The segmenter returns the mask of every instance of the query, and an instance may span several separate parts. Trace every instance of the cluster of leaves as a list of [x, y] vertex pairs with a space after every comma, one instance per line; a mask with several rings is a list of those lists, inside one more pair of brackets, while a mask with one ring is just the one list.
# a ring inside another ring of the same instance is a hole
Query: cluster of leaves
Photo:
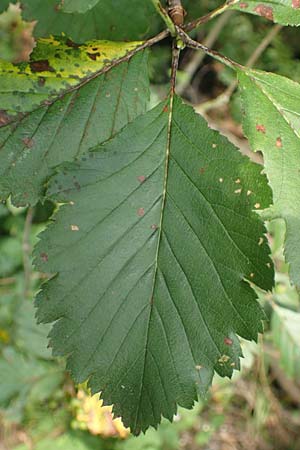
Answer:
[[[149, 41], [113, 42], [102, 39], [141, 39], [158, 27], [152, 2], [62, 1], [48, 1], [36, 12], [37, 0], [25, 0], [24, 14], [27, 19], [38, 19], [36, 35], [67, 32], [68, 36], [40, 38], [28, 63], [14, 64], [3, 60], [0, 67], [0, 198], [10, 197], [15, 205], [33, 205], [48, 197], [60, 205], [50, 225], [41, 235], [35, 250], [35, 264], [40, 271], [54, 275], [37, 296], [38, 322], [55, 322], [49, 337], [54, 355], [68, 355], [67, 367], [76, 382], [88, 381], [93, 393], [100, 391], [105, 404], [114, 404], [113, 410], [135, 434], [157, 425], [163, 416], [172, 420], [178, 405], [191, 408], [199, 395], [205, 395], [215, 372], [228, 377], [238, 368], [241, 351], [238, 336], [255, 341], [265, 316], [257, 300], [254, 285], [266, 291], [272, 289], [274, 274], [263, 222], [255, 210], [264, 210], [264, 217], [282, 217], [287, 227], [285, 251], [293, 283], [300, 285], [300, 258], [298, 234], [300, 219], [299, 153], [300, 121], [300, 85], [286, 78], [246, 68], [210, 50], [206, 51], [235, 70], [239, 80], [244, 111], [243, 125], [252, 149], [264, 152], [264, 172], [215, 131], [171, 90], [170, 96], [148, 112], [149, 84], [146, 48], [158, 41], [157, 37]], [[217, 11], [231, 7], [256, 14], [286, 25], [300, 25], [300, 4], [295, 0], [283, 4], [278, 0], [271, 2], [231, 2]], [[204, 49], [181, 30], [180, 37], [193, 48]], [[176, 69], [176, 50], [172, 65]]]

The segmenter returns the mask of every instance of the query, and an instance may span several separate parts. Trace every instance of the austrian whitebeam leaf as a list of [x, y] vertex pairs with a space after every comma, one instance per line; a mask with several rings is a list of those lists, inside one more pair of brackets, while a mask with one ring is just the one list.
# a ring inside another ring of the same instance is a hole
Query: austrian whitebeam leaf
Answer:
[[[82, 14], [75, 13], [71, 14], [63, 11], [62, 6], [65, 3], [70, 5], [70, 0], [63, 2], [60, 0], [22, 0], [23, 12], [24, 18], [31, 21], [36, 19], [37, 23], [35, 30], [35, 36], [48, 36], [51, 34], [59, 36], [62, 33], [67, 33], [73, 40], [81, 42], [91, 39], [102, 39], [123, 40], [127, 41], [144, 39], [145, 37], [153, 34], [157, 28], [157, 20], [158, 16], [151, 1], [145, 0], [101, 0], [91, 9]], [[0, 12], [6, 9], [10, 3], [17, 3], [17, 0], [0, 0]], [[73, 0], [72, 4], [79, 3], [86, 5], [92, 2], [95, 3], [95, 0]]]
[[253, 150], [263, 152], [264, 158], [264, 167], [272, 189], [274, 205], [270, 212], [270, 217], [282, 217], [286, 223], [286, 231], [285, 254], [287, 260], [290, 264], [290, 274], [293, 282], [300, 287], [300, 242], [299, 238], [300, 228], [300, 123], [300, 85], [284, 77], [255, 70], [246, 69], [238, 72], [242, 97], [245, 113], [243, 117], [243, 124], [245, 133]]
[[63, 12], [72, 13], [84, 13], [92, 9], [99, 1], [104, 1], [102, 0], [65, 0], [60, 4], [62, 4], [61, 9]]
[[0, 126], [5, 125], [20, 114], [30, 112], [43, 104], [48, 104], [67, 92], [78, 87], [89, 80], [114, 66], [116, 62], [143, 43], [141, 42], [90, 41], [80, 45], [65, 37], [55, 38], [39, 39], [36, 47], [31, 55], [28, 63], [13, 64], [0, 59]]
[[134, 120], [136, 116], [146, 111], [149, 97], [148, 52], [140, 52], [129, 61], [124, 62], [77, 90], [66, 95], [49, 106], [43, 106], [21, 119], [0, 129], [0, 198], [4, 199], [11, 195], [15, 205], [35, 204], [44, 195], [45, 185], [54, 167], [65, 161], [71, 161], [94, 146], [110, 138], [129, 122]]
[[256, 0], [242, 0], [232, 7], [234, 9], [264, 17], [266, 19], [283, 25], [300, 26], [300, 0], [266, 0], [262, 1]]
[[63, 204], [55, 215], [52, 224], [40, 235], [41, 239], [35, 250], [35, 264], [39, 270], [57, 275], [44, 285], [37, 298], [39, 322], [56, 322], [50, 334], [50, 344], [55, 355], [68, 355], [67, 367], [77, 383], [88, 379], [92, 392], [100, 392], [105, 404], [114, 404], [113, 411], [135, 435], [159, 424], [162, 415], [171, 421], [179, 405], [191, 409], [199, 395], [205, 395], [215, 371], [223, 376], [231, 376], [234, 369], [238, 369], [241, 352], [237, 335], [255, 340], [262, 329], [263, 314], [251, 285], [255, 284], [263, 289], [272, 289], [273, 270], [263, 223], [254, 210], [267, 207], [271, 201], [269, 188], [259, 166], [251, 162], [223, 137], [209, 128], [204, 120], [175, 96], [173, 112], [168, 100], [123, 129], [116, 137], [79, 161], [65, 166], [49, 183], [49, 196]]

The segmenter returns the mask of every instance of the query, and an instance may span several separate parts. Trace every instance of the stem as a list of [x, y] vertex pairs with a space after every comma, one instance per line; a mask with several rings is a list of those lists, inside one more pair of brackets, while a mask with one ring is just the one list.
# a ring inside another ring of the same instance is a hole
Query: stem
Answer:
[[176, 36], [176, 29], [174, 24], [172, 20], [165, 9], [163, 7], [160, 2], [160, 0], [151, 0], [155, 8], [167, 26], [172, 36]]
[[176, 26], [177, 34], [181, 39], [186, 46], [193, 49], [197, 50], [201, 50], [203, 51], [210, 56], [224, 64], [234, 70], [237, 68], [243, 68], [243, 66], [218, 52], [213, 50], [198, 42], [190, 38], [183, 30]]
[[[238, 81], [234, 80], [227, 88], [224, 92], [214, 99], [204, 103], [196, 109], [202, 114], [210, 110], [224, 105], [228, 103], [237, 86], [238, 86]], [[282, 28], [282, 26], [277, 24], [278, 25], [273, 26], [269, 32], [250, 56], [246, 62], [245, 67], [251, 68], [256, 62], [270, 44], [274, 38], [280, 31]]]
[[187, 24], [184, 28], [185, 31], [188, 32], [209, 21], [221, 14], [239, 2], [241, 0], [229, 0], [224, 4], [212, 11], [206, 15], [194, 20]]
[[[190, 62], [186, 65], [185, 70], [185, 78], [178, 84], [177, 88], [177, 92], [179, 95], [183, 93], [189, 85], [191, 83], [192, 79], [198, 68], [201, 64], [205, 56], [205, 52], [196, 52]], [[208, 47], [212, 47], [217, 39], [224, 26], [229, 20], [233, 13], [233, 11], [227, 11], [227, 12], [218, 18], [218, 19], [203, 42], [203, 46], [204, 45]]]
[[[176, 43], [174, 40], [173, 44], [172, 53], [172, 63], [171, 78], [170, 82], [171, 88], [171, 97], [173, 97], [174, 92], [175, 94], [176, 80], [177, 72], [178, 68], [179, 60], [180, 49], [176, 47]], [[173, 101], [171, 98], [171, 102], [173, 103]], [[170, 108], [171, 110], [173, 109], [171, 108]]]

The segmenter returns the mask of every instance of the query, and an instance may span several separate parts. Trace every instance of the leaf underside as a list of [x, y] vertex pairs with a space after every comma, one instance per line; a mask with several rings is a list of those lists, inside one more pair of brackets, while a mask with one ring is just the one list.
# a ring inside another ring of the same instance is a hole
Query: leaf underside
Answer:
[[273, 271], [263, 223], [253, 209], [268, 207], [271, 201], [269, 189], [260, 167], [241, 155], [227, 140], [208, 128], [206, 122], [176, 96], [172, 112], [168, 100], [123, 129], [116, 137], [74, 163], [66, 164], [50, 182], [49, 195], [62, 204], [50, 225], [41, 235], [41, 239], [35, 250], [35, 264], [39, 270], [57, 275], [44, 285], [37, 298], [38, 320], [45, 323], [56, 321], [50, 334], [50, 344], [55, 355], [68, 355], [67, 367], [77, 383], [88, 379], [92, 392], [100, 392], [105, 404], [114, 404], [114, 412], [136, 434], [158, 424], [163, 416], [172, 421], [178, 405], [191, 408], [199, 395], [205, 395], [215, 371], [224, 376], [231, 376], [233, 369], [239, 368], [240, 345], [236, 334], [248, 339], [257, 339], [257, 333], [262, 331], [263, 314], [251, 286], [252, 282], [263, 289], [272, 289]]
[[129, 61], [123, 63], [77, 90], [66, 95], [51, 105], [41, 107], [22, 119], [4, 127], [0, 128], [0, 198], [5, 199], [11, 194], [13, 203], [17, 205], [35, 204], [44, 194], [45, 184], [54, 167], [65, 161], [70, 161], [96, 145], [109, 139], [125, 125], [138, 115], [146, 111], [149, 97], [148, 56], [147, 52], [140, 52]]
[[261, 16], [268, 20], [284, 25], [299, 26], [300, 24], [300, 0], [266, 0], [262, 1], [258, 0], [243, 0], [238, 3], [231, 8], [233, 9], [237, 9], [241, 11]]
[[272, 217], [282, 217], [286, 223], [286, 231], [285, 254], [287, 260], [290, 264], [290, 274], [293, 282], [300, 287], [300, 245], [299, 241], [300, 219], [300, 130], [300, 85], [284, 77], [259, 71], [246, 69], [244, 72], [240, 71], [239, 76], [242, 100], [246, 113], [243, 118], [243, 124], [245, 133], [253, 150], [263, 152], [264, 158], [264, 167], [273, 192], [273, 200]]

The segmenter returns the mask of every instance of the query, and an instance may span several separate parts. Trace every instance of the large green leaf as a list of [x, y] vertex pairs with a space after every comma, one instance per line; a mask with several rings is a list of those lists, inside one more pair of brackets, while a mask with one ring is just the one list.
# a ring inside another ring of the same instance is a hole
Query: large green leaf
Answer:
[[0, 196], [2, 200], [12, 193], [13, 201], [16, 205], [35, 204], [43, 195], [45, 183], [53, 167], [65, 161], [69, 161], [97, 144], [110, 138], [125, 125], [146, 110], [149, 94], [149, 85], [147, 65], [147, 53], [139, 53], [128, 62], [123, 63], [77, 90], [65, 96], [51, 105], [41, 107], [26, 117], [10, 125], [0, 128]]
[[80, 13], [84, 13], [89, 10], [93, 8], [99, 1], [99, 0], [63, 0], [61, 8], [63, 12], [72, 13], [76, 12]]
[[273, 193], [274, 206], [270, 215], [272, 217], [282, 217], [286, 223], [286, 239], [285, 250], [286, 258], [290, 265], [290, 272], [293, 282], [300, 285], [300, 180], [299, 172], [300, 166], [300, 85], [286, 78], [269, 73], [246, 69], [238, 72], [245, 112], [243, 118], [244, 130], [254, 151], [262, 151], [264, 156], [264, 165]]
[[[151, 2], [147, 0], [110, 0], [100, 1], [90, 10], [83, 14], [69, 14], [61, 10], [61, 0], [22, 0], [24, 16], [27, 20], [37, 20], [38, 22], [35, 30], [36, 36], [49, 36], [50, 34], [59, 35], [63, 32], [76, 41], [81, 42], [91, 39], [102, 39], [127, 40], [142, 39], [156, 28], [160, 20]], [[18, 0], [1, 0], [0, 5], [0, 12], [6, 8], [10, 2], [15, 4]], [[88, 4], [88, 0], [80, 2]]]
[[28, 63], [14, 64], [4, 61], [0, 61], [0, 126], [6, 124], [18, 114], [32, 111], [43, 103], [48, 103], [54, 100], [67, 91], [73, 89], [110, 68], [119, 60], [142, 43], [138, 42], [129, 42], [91, 41], [79, 46], [66, 37], [53, 38], [40, 39]]
[[296, 26], [300, 25], [300, 0], [253, 0], [247, 1], [242, 0], [231, 8], [235, 9], [239, 9], [241, 11], [261, 16], [267, 19], [283, 25], [292, 25]]
[[178, 404], [191, 409], [198, 395], [206, 392], [215, 370], [221, 375], [231, 376], [233, 369], [239, 367], [240, 346], [235, 333], [247, 339], [255, 339], [262, 326], [263, 315], [250, 284], [254, 283], [264, 289], [272, 288], [273, 272], [263, 223], [253, 209], [268, 207], [270, 200], [270, 192], [260, 167], [241, 155], [227, 140], [208, 128], [206, 122], [176, 96], [173, 115], [168, 101], [136, 120], [113, 139], [73, 164], [67, 165], [50, 182], [49, 193], [56, 201], [65, 203], [54, 217], [54, 223], [43, 233], [35, 252], [35, 262], [39, 270], [58, 274], [44, 285], [37, 299], [39, 322], [56, 322], [51, 332], [50, 344], [56, 355], [68, 355], [68, 368], [77, 383], [88, 379], [93, 392], [101, 391], [106, 404], [114, 404], [114, 411], [135, 434], [159, 423], [162, 415], [172, 420]]

